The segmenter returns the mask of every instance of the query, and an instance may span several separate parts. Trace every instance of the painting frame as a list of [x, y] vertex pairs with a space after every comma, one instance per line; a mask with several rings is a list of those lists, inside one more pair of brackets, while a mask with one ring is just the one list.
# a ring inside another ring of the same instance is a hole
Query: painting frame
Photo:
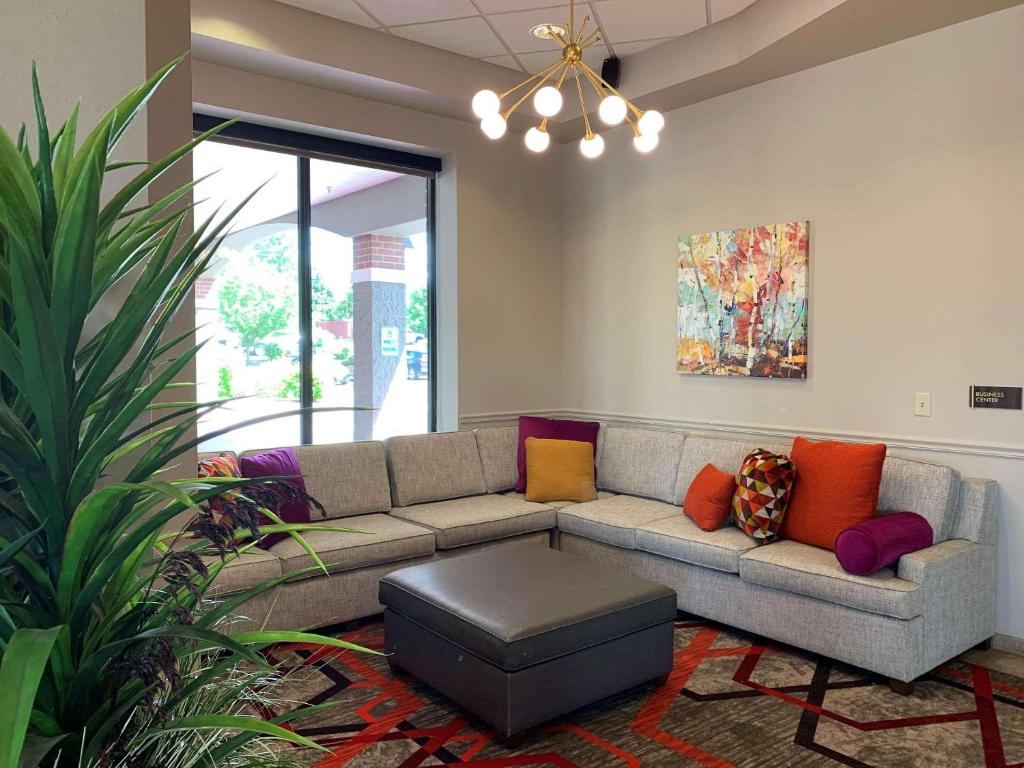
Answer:
[[677, 318], [676, 369], [679, 374], [714, 376], [806, 380], [808, 373], [808, 282], [810, 261], [809, 220], [795, 221], [679, 236], [677, 259]]

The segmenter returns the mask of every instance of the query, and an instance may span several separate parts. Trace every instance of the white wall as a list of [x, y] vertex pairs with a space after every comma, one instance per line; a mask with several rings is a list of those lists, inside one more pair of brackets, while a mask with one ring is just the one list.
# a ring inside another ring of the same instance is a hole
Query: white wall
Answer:
[[[999, 582], [999, 632], [1024, 638], [1024, 478], [1024, 414], [1020, 412], [968, 409], [969, 384], [1024, 385], [1021, 288], [1024, 282], [1019, 233], [1024, 207], [1024, 93], [1018, 75], [1024, 68], [1024, 8], [1014, 8], [668, 113], [660, 147], [649, 157], [637, 157], [624, 130], [612, 132], [604, 158], [594, 163], [566, 151], [565, 250], [565, 406], [574, 410], [650, 417], [685, 426], [886, 439], [897, 453], [910, 451], [999, 481], [1002, 489]], [[743, 380], [677, 375], [674, 366], [677, 236], [796, 219], [811, 220], [810, 356], [808, 381]], [[932, 417], [914, 417], [911, 400], [916, 391], [932, 392]]]

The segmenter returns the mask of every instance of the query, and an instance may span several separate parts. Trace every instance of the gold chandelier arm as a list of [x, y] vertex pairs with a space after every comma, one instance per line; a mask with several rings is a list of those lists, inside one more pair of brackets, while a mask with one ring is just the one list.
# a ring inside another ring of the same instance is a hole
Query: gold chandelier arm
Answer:
[[574, 4], [575, 0], [570, 0], [569, 13], [569, 21], [567, 33], [570, 40], [574, 37]]
[[566, 67], [565, 63], [560, 60], [538, 73], [544, 76], [528, 90], [507, 110], [502, 115], [505, 120], [527, 99], [546, 83], [550, 77], [559, 66]]
[[601, 32], [600, 28], [596, 28], [591, 34], [586, 41], [579, 44], [580, 49], [584, 49], [592, 45], [597, 42], [601, 39]]
[[552, 32], [550, 38], [557, 43], [562, 49], [570, 43], [562, 35], [558, 33]]
[[548, 67], [530, 76], [511, 88], [499, 94], [499, 99], [502, 100], [521, 88], [537, 79], [548, 75], [563, 63], [560, 59]]
[[604, 92], [603, 87], [599, 81], [595, 78], [589, 70], [589, 67], [585, 67], [583, 71], [584, 75], [597, 94], [599, 100], [604, 98]]
[[573, 68], [574, 75], [585, 125], [585, 138], [590, 139], [593, 135], [590, 124], [582, 87], [579, 76], [578, 67], [579, 61]]
[[593, 77], [607, 88], [611, 92], [624, 100], [630, 110], [639, 117], [643, 114], [643, 110], [639, 108], [623, 95], [614, 87], [606, 81], [597, 73], [584, 62], [580, 61], [580, 66]]
[[575, 40], [576, 45], [579, 45], [582, 39], [590, 20], [590, 16], [586, 15]]

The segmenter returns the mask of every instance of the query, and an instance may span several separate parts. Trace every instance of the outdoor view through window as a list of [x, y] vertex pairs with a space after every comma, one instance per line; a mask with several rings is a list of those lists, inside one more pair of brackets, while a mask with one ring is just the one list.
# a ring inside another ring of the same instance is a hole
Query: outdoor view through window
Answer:
[[[203, 435], [251, 418], [297, 410], [305, 377], [309, 375], [314, 408], [359, 408], [317, 411], [307, 423], [307, 441], [323, 444], [427, 432], [430, 417], [427, 205], [426, 180], [422, 177], [215, 141], [200, 144], [194, 155], [198, 223], [221, 207], [223, 216], [255, 188], [264, 185], [237, 219], [209, 271], [196, 285], [196, 315], [200, 339], [210, 339], [198, 356], [198, 397], [202, 403], [233, 396], [238, 399], [204, 417], [199, 427]], [[296, 445], [303, 441], [302, 418], [293, 415], [250, 425], [204, 442], [202, 450], [238, 450]], [[309, 185], [309, 271], [301, 263], [300, 181]], [[312, 328], [311, 366], [302, 367], [302, 330]], [[308, 281], [309, 307], [302, 300], [303, 282]]]

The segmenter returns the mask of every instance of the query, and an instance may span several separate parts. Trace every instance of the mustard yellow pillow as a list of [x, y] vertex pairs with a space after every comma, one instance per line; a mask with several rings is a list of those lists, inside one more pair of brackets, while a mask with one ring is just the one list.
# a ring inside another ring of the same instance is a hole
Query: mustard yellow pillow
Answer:
[[533, 502], [556, 501], [568, 501], [583, 502], [597, 500], [596, 494], [593, 443], [568, 440], [531, 438], [526, 439], [527, 484], [526, 499]]

